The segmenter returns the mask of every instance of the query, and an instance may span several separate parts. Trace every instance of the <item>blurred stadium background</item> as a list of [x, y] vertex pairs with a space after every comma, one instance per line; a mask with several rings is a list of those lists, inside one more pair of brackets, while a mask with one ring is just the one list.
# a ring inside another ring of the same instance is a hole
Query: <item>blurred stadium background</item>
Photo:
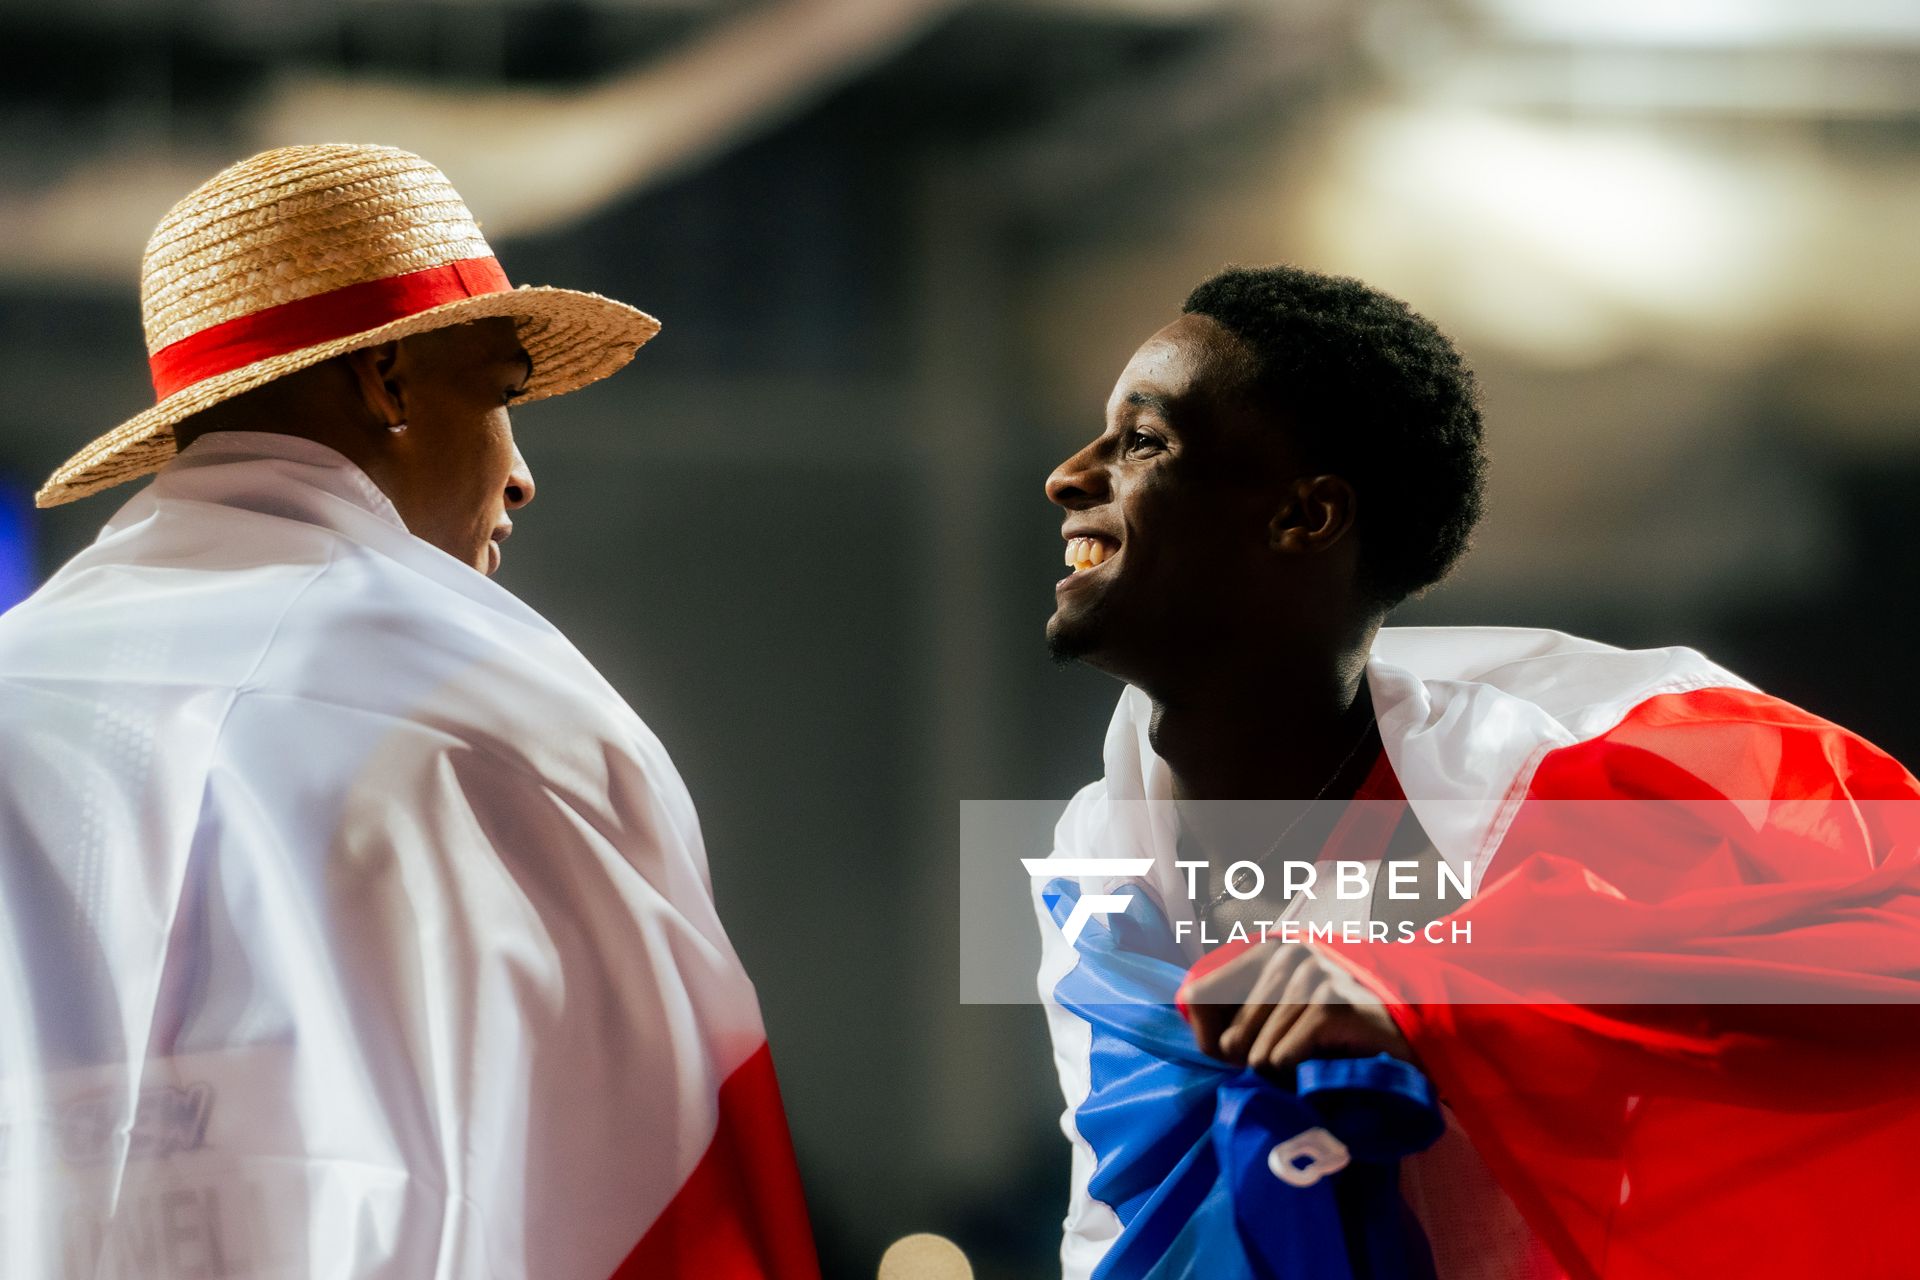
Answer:
[[71, 450], [148, 402], [136, 281], [144, 237], [168, 205], [228, 161], [300, 140], [392, 142], [439, 163], [470, 200], [515, 280], [599, 289], [659, 314], [666, 330], [617, 380], [516, 417], [540, 489], [501, 579], [567, 631], [668, 742], [702, 808], [721, 908], [761, 990], [830, 1277], [869, 1276], [889, 1240], [939, 1230], [964, 1246], [983, 1280], [1046, 1275], [1064, 1202], [1067, 1154], [1038, 1010], [960, 1005], [953, 906], [960, 799], [1064, 797], [1093, 775], [1115, 688], [1093, 672], [1054, 670], [1040, 640], [1061, 544], [1040, 483], [1053, 463], [1098, 430], [1104, 393], [1135, 344], [1174, 314], [1187, 287], [1226, 262], [1290, 261], [1360, 276], [1404, 297], [1454, 333], [1483, 378], [1494, 466], [1491, 513], [1464, 569], [1400, 620], [1549, 625], [1624, 644], [1693, 643], [1767, 687], [1920, 759], [1920, 703], [1908, 655], [1920, 491], [1920, 8], [1893, 0], [483, 0], [5, 0], [0, 137], [0, 606], [90, 539], [116, 498], [30, 514], [25, 495]]

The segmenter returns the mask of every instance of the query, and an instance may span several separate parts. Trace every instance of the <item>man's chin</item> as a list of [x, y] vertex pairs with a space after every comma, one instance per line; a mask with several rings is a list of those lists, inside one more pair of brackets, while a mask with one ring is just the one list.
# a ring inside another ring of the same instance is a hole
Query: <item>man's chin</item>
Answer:
[[1057, 612], [1048, 621], [1045, 634], [1049, 653], [1056, 663], [1063, 666], [1078, 662], [1084, 662], [1097, 667], [1101, 666], [1102, 630], [1089, 618]]

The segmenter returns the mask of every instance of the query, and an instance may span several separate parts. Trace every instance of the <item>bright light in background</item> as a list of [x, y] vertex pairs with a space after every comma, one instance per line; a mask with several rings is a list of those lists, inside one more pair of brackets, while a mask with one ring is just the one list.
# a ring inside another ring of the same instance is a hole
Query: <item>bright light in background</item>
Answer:
[[1493, 21], [1504, 34], [1554, 41], [1725, 47], [1912, 44], [1920, 41], [1920, 7], [1908, 0], [1475, 0], [1472, 7]]
[[1807, 210], [1795, 190], [1763, 171], [1738, 167], [1644, 129], [1534, 121], [1463, 110], [1390, 108], [1361, 113], [1343, 132], [1309, 214], [1309, 232], [1322, 246], [1314, 258], [1366, 278], [1390, 281], [1490, 340], [1539, 360], [1580, 363], [1603, 361], [1648, 338], [1648, 325], [1746, 336], [1773, 311], [1786, 247], [1798, 237]]

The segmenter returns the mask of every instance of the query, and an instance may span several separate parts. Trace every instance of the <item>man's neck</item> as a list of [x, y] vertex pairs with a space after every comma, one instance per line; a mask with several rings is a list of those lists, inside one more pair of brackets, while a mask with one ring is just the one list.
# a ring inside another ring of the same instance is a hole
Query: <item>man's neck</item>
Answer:
[[1154, 704], [1151, 744], [1173, 772], [1175, 797], [1184, 800], [1347, 798], [1360, 784], [1372, 759], [1358, 760], [1357, 747], [1372, 729], [1373, 714], [1364, 676], [1365, 650], [1315, 666], [1291, 661], [1251, 679], [1244, 674], [1204, 680]]

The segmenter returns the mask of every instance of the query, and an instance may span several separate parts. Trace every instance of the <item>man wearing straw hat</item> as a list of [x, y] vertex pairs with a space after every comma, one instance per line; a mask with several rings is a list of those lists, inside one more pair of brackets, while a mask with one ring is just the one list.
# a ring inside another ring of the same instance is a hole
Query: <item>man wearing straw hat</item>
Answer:
[[589, 293], [510, 286], [466, 208], [436, 168], [393, 148], [334, 145], [273, 150], [225, 170], [170, 211], [147, 248], [141, 297], [158, 404], [79, 451], [38, 494], [47, 507], [157, 472], [107, 523], [98, 540], [0, 621], [0, 1273], [10, 1277], [815, 1277], [818, 1271], [755, 995], [716, 917], [696, 813], [662, 745], [561, 634], [486, 576], [534, 486], [512, 437], [506, 405], [568, 392], [616, 371], [659, 329], [644, 313]]

